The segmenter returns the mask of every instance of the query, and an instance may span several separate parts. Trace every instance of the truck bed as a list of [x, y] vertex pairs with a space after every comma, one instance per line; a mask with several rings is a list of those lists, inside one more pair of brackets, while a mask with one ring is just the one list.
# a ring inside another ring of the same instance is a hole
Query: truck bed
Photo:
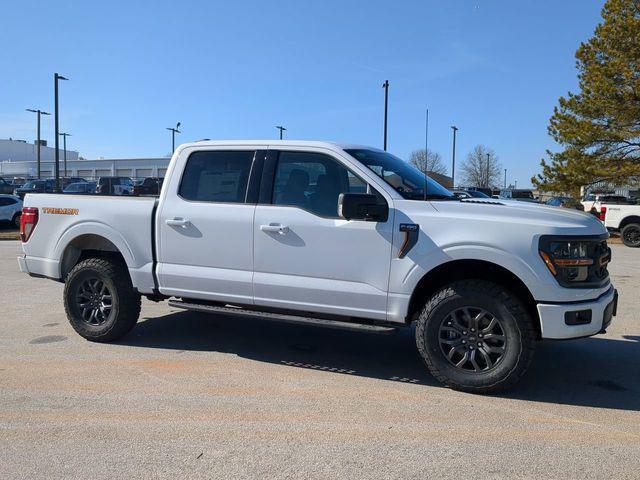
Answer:
[[38, 209], [38, 221], [28, 241], [23, 244], [24, 256], [19, 259], [21, 269], [32, 274], [61, 280], [67, 272], [67, 264], [73, 259], [75, 246], [80, 244], [85, 245], [94, 243], [101, 246], [111, 243], [121, 252], [127, 264], [134, 287], [142, 293], [152, 293], [155, 286], [153, 275], [153, 220], [157, 199], [152, 197], [98, 196], [59, 194], [27, 194], [24, 201], [24, 207], [34, 207]]

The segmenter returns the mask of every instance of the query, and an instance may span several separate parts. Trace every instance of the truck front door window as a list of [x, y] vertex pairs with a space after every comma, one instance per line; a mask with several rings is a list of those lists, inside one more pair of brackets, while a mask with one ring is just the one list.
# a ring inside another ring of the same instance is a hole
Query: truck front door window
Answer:
[[340, 193], [353, 192], [363, 193], [366, 189], [366, 184], [341, 164], [327, 155], [307, 152], [281, 152], [276, 169], [272, 204], [296, 206], [323, 217], [338, 218], [337, 206]]

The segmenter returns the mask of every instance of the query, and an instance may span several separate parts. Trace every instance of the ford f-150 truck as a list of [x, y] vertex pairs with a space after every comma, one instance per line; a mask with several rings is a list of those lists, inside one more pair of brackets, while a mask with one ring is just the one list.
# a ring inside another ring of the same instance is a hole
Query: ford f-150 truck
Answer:
[[604, 224], [607, 229], [612, 231], [619, 232], [623, 242], [627, 246], [635, 248], [640, 247], [640, 205], [630, 205], [606, 204], [601, 206], [600, 218], [604, 220]]
[[416, 346], [430, 372], [445, 385], [465, 391], [488, 392], [506, 388], [516, 383], [530, 365], [537, 340], [578, 338], [603, 333], [616, 313], [617, 296], [606, 269], [611, 257], [606, 228], [593, 215], [538, 205], [494, 199], [460, 199], [405, 161], [378, 149], [321, 142], [283, 141], [208, 141], [181, 145], [173, 155], [159, 198], [111, 197], [43, 194], [26, 196], [21, 223], [23, 254], [17, 259], [23, 272], [64, 282], [64, 304], [71, 326], [88, 341], [114, 342], [132, 329], [138, 320], [143, 296], [191, 311], [260, 316], [264, 319], [382, 333], [415, 324]]

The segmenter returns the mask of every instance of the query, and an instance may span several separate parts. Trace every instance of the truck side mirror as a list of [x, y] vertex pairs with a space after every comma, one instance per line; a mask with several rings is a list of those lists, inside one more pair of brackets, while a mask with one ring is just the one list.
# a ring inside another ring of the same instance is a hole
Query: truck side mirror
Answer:
[[377, 196], [372, 194], [346, 193], [341, 193], [338, 198], [338, 213], [340, 217], [349, 220], [358, 220], [382, 222], [387, 220], [389, 209], [386, 201], [381, 202]]

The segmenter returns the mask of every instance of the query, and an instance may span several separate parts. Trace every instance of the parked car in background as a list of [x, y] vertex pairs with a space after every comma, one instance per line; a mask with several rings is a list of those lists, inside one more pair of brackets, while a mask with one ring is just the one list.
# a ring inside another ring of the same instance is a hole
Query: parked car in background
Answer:
[[6, 194], [0, 194], [0, 221], [7, 222], [11, 222], [16, 228], [20, 228], [20, 217], [22, 209], [22, 200], [17, 196]]
[[55, 180], [51, 179], [44, 180], [30, 180], [20, 187], [15, 188], [13, 194], [23, 199], [27, 193], [52, 193], [55, 188]]
[[134, 184], [133, 189], [133, 195], [159, 195], [163, 182], [163, 178], [148, 177], [143, 179], [140, 183]]
[[491, 197], [482, 192], [478, 190], [463, 190], [457, 189], [459, 190], [453, 190], [453, 195], [457, 198], [463, 199], [472, 198], [490, 199]]
[[97, 182], [96, 193], [103, 195], [132, 195], [134, 185], [132, 179], [128, 177], [112, 176], [107, 176], [105, 177], [100, 177]]
[[611, 231], [619, 232], [622, 240], [626, 246], [636, 248], [640, 247], [640, 205], [622, 205], [602, 204], [600, 209], [599, 218], [604, 221], [605, 227]]
[[602, 204], [621, 205], [631, 204], [630, 199], [622, 195], [608, 194], [586, 194], [581, 201], [585, 212], [591, 212], [597, 216], [600, 212], [600, 207]]
[[[467, 188], [462, 188], [459, 190], [463, 190], [469, 192], [479, 192], [483, 194], [487, 197], [490, 198], [492, 194], [492, 189], [487, 187], [465, 187]], [[486, 198], [484, 197], [475, 197], [478, 198]]]
[[97, 182], [77, 182], [69, 184], [65, 189], [64, 187], [63, 193], [78, 194], [93, 194], [96, 192]]
[[532, 191], [527, 189], [509, 189], [507, 190], [501, 190], [499, 197], [500, 199], [521, 201], [533, 203], [540, 203], [535, 199]]
[[580, 201], [570, 197], [566, 197], [558, 196], [551, 198], [545, 202], [546, 205], [560, 207], [565, 208], [569, 208], [584, 211], [584, 207]]
[[5, 178], [0, 178], [0, 194], [12, 194], [15, 187], [4, 179]]

